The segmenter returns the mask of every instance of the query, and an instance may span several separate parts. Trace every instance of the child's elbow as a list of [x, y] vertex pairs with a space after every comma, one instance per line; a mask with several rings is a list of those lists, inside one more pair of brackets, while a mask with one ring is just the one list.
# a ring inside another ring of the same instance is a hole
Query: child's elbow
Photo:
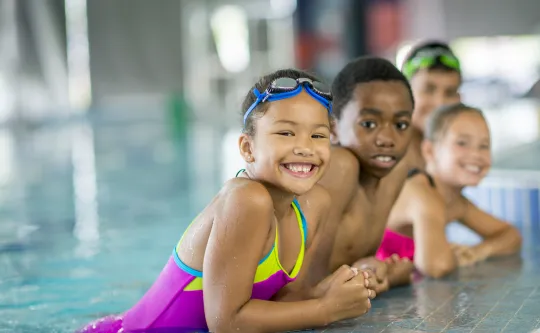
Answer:
[[238, 325], [237, 321], [235, 319], [228, 316], [224, 317], [217, 316], [219, 317], [208, 318], [206, 319], [209, 332], [229, 333], [236, 332], [245, 332], [241, 328], [242, 325]]
[[423, 264], [417, 264], [417, 269], [424, 275], [433, 278], [438, 279], [443, 277], [449, 274], [455, 270], [456, 266], [455, 262], [444, 260], [438, 260]]
[[213, 315], [206, 315], [206, 319], [209, 332], [224, 333], [262, 333], [262, 328], [254, 325], [253, 319], [248, 317], [241, 307], [241, 309], [225, 311], [221, 308]]
[[508, 231], [508, 232], [511, 236], [512, 242], [511, 240], [512, 248], [511, 246], [512, 254], [520, 251], [522, 247], [523, 239], [521, 234], [517, 228], [513, 226], [511, 226]]

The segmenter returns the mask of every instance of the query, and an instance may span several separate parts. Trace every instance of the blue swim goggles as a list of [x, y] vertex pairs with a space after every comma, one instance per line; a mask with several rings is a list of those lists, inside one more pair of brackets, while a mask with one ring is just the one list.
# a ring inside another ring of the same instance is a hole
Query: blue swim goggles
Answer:
[[303, 87], [306, 92], [325, 107], [331, 114], [332, 110], [332, 95], [329, 87], [318, 81], [314, 81], [308, 78], [303, 78], [295, 79], [285, 77], [287, 78], [279, 78], [273, 81], [264, 92], [260, 93], [257, 89], [253, 89], [253, 93], [257, 98], [255, 102], [250, 106], [244, 116], [244, 124], [252, 111], [261, 103], [274, 101], [293, 97], [299, 94], [302, 90]]

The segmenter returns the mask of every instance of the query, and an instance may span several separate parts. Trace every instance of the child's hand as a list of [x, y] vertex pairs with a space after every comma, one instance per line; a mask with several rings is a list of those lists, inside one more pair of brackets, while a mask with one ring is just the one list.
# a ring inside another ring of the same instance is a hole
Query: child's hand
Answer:
[[377, 293], [375, 294], [379, 294], [388, 290], [389, 288], [389, 284], [387, 275], [388, 265], [384, 262], [372, 257], [367, 259], [362, 259], [353, 264], [353, 267], [362, 270], [370, 270], [374, 274], [376, 278], [374, 281], [370, 281], [369, 289], [371, 289]]
[[388, 276], [389, 286], [392, 287], [409, 284], [411, 283], [414, 266], [413, 262], [408, 258], [400, 258], [397, 254], [393, 254], [393, 255], [385, 260], [388, 266]]
[[358, 317], [366, 313], [371, 307], [370, 298], [375, 297], [375, 292], [367, 288], [369, 284], [369, 274], [366, 272], [357, 272], [359, 271], [344, 264], [330, 276], [328, 282], [328, 288], [321, 300], [322, 304], [326, 311], [330, 323], [341, 320]]
[[478, 250], [478, 248], [465, 245], [455, 244], [451, 244], [451, 247], [456, 257], [459, 266], [462, 267], [471, 266], [477, 263], [486, 259], [486, 256], [482, 252]]

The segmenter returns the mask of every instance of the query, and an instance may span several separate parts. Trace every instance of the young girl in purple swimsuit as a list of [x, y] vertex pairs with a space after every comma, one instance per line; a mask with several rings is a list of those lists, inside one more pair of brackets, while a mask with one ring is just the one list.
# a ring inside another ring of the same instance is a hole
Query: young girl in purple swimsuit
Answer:
[[[327, 325], [332, 322], [361, 315], [368, 310], [374, 293], [368, 289], [368, 274], [343, 266], [331, 276], [304, 293], [303, 300], [285, 302], [271, 301], [280, 289], [297, 278], [304, 263], [304, 255], [319, 238], [319, 225], [325, 222], [330, 202], [329, 194], [316, 184], [323, 174], [330, 159], [330, 142], [331, 96], [318, 79], [309, 74], [294, 70], [280, 70], [262, 78], [250, 91], [243, 104], [244, 129], [239, 139], [239, 150], [247, 166], [236, 177], [228, 181], [204, 210], [195, 218], [178, 243], [161, 273], [153, 285], [137, 304], [122, 315], [100, 319], [84, 328], [81, 332], [112, 333], [172, 329], [176, 332], [190, 330], [209, 330], [213, 332], [274, 332], [303, 329]], [[303, 212], [300, 204], [309, 202], [310, 210]]]

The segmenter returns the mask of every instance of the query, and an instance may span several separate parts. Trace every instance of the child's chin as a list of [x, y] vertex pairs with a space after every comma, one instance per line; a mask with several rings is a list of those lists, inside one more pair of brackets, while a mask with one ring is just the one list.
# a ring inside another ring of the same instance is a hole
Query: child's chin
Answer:
[[315, 183], [309, 182], [309, 184], [306, 182], [307, 183], [302, 186], [292, 186], [287, 189], [296, 196], [300, 196], [305, 194], [311, 190], [314, 187]]
[[475, 187], [479, 185], [482, 179], [480, 178], [481, 179], [468, 180], [463, 182], [461, 186], [464, 187]]

